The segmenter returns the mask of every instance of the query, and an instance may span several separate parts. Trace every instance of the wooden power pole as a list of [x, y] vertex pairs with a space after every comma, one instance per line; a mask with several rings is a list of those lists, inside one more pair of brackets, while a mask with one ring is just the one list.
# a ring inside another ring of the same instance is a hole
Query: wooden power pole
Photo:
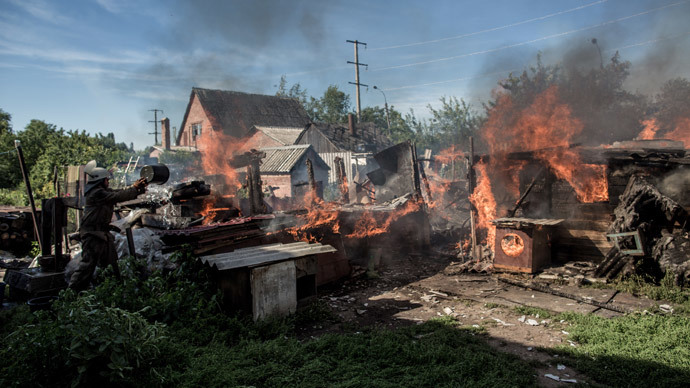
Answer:
[[368, 66], [367, 64], [359, 63], [358, 58], [358, 46], [362, 45], [366, 46], [366, 43], [360, 42], [356, 40], [348, 40], [345, 42], [354, 44], [354, 62], [350, 61], [346, 63], [355, 65], [355, 82], [350, 82], [348, 83], [356, 85], [356, 99], [357, 117], [358, 123], [361, 119], [361, 113], [360, 90], [360, 85], [368, 88], [368, 85], [360, 83], [359, 78], [359, 66]]
[[163, 110], [157, 109], [152, 109], [148, 111], [150, 111], [154, 112], [154, 120], [152, 121], [148, 121], [154, 123], [154, 132], [148, 134], [154, 134], [154, 145], [158, 145], [158, 141], [157, 137], [158, 133], [158, 126], [157, 113], [159, 112], [163, 113]]

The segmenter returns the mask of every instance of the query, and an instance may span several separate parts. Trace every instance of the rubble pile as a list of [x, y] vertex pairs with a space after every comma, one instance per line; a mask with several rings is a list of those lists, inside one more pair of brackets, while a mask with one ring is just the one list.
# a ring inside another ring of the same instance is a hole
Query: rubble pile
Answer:
[[609, 227], [609, 236], [629, 232], [638, 232], [640, 241], [635, 242], [633, 238], [621, 239], [616, 247], [612, 248], [606, 258], [598, 267], [595, 274], [611, 279], [619, 275], [627, 275], [642, 272], [656, 276], [660, 276], [669, 271], [673, 273], [679, 285], [685, 284], [689, 275], [690, 263], [688, 253], [690, 249], [690, 242], [687, 229], [688, 215], [687, 211], [675, 201], [661, 193], [646, 177], [636, 175], [631, 177], [618, 205], [614, 212], [615, 219]]

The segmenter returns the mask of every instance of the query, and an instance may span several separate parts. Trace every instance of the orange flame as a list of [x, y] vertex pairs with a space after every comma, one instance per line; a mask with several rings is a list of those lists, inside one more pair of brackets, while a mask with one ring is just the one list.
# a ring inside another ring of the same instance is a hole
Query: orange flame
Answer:
[[520, 236], [511, 233], [504, 236], [501, 242], [501, 248], [503, 252], [507, 255], [512, 257], [516, 257], [520, 255], [524, 251], [525, 245], [523, 240]]
[[487, 230], [487, 237], [486, 242], [490, 245], [493, 251], [494, 246], [496, 230], [495, 226], [490, 221], [496, 218], [497, 207], [494, 195], [492, 191], [492, 185], [487, 173], [487, 165], [482, 162], [475, 165], [479, 172], [477, 179], [477, 185], [470, 196], [470, 200], [476, 209], [478, 217], [477, 222], [477, 227]]
[[655, 139], [656, 133], [658, 132], [659, 128], [657, 121], [653, 118], [642, 121], [641, 123], [644, 127], [643, 129], [637, 137], [636, 140], [651, 140]]
[[[508, 94], [497, 97], [497, 103], [492, 110], [483, 129], [483, 133], [493, 155], [509, 152], [529, 150], [536, 151], [535, 156], [547, 164], [558, 178], [566, 180], [574, 189], [579, 200], [583, 202], [603, 201], [608, 199], [607, 180], [604, 166], [583, 164], [580, 155], [570, 147], [573, 138], [584, 129], [582, 122], [573, 116], [570, 108], [565, 104], [559, 102], [558, 87], [552, 86], [536, 97], [530, 105], [523, 109], [518, 109]], [[498, 166], [500, 162], [492, 159], [492, 166]]]
[[215, 201], [214, 197], [208, 197], [204, 199], [202, 206], [203, 207], [200, 213], [204, 218], [202, 222], [203, 226], [214, 222], [218, 214], [218, 212], [230, 210], [231, 209], [226, 207], [224, 208], [220, 208], [214, 207]]
[[420, 209], [422, 204], [422, 201], [410, 199], [401, 206], [389, 213], [385, 215], [383, 221], [380, 222], [376, 220], [374, 213], [368, 210], [365, 210], [360, 218], [355, 224], [354, 231], [345, 237], [350, 238], [359, 238], [372, 237], [387, 232], [390, 228], [393, 222], [404, 216]]
[[229, 165], [228, 161], [235, 155], [239, 153], [243, 144], [242, 140], [228, 135], [220, 131], [209, 130], [203, 133], [198, 140], [197, 146], [201, 154], [201, 161], [204, 172], [208, 175], [222, 175], [226, 185], [231, 188], [238, 189], [242, 186], [237, 171]]
[[690, 118], [681, 118], [677, 120], [676, 127], [669, 133], [665, 134], [664, 138], [683, 142], [685, 148], [690, 149]]

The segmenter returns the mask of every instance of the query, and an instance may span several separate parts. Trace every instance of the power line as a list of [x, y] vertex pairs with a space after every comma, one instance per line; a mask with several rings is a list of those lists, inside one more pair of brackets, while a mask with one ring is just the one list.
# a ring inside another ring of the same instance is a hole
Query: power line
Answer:
[[420, 84], [409, 85], [391, 88], [387, 88], [382, 90], [389, 91], [393, 91], [412, 88], [435, 85], [440, 84], [462, 81], [479, 78], [495, 75], [509, 73], [521, 70], [522, 69], [512, 69], [510, 70], [506, 70], [488, 73], [472, 76], [465, 77], [454, 79], [432, 82]]
[[417, 46], [459, 39], [476, 35], [508, 28], [546, 19], [568, 13], [576, 11], [606, 2], [609, 0], [601, 0], [566, 10], [522, 21], [501, 26], [455, 36], [420, 42], [396, 45], [369, 49], [373, 51], [384, 50], [408, 47]]
[[[511, 69], [507, 70], [482, 74], [478, 75], [446, 80], [419, 84], [415, 84], [383, 89], [386, 91], [393, 91], [435, 85], [468, 80], [501, 74], [507, 74], [523, 70], [524, 69]], [[642, 46], [655, 43], [662, 41], [680, 38], [690, 35], [690, 31], [676, 35], [658, 38], [657, 39], [649, 40], [615, 48], [605, 50], [605, 52], [613, 52], [625, 49]]]
[[579, 32], [585, 31], [612, 24], [651, 13], [659, 10], [684, 4], [689, 2], [690, 0], [685, 0], [652, 9], [635, 14], [611, 20], [598, 24], [578, 29], [572, 30], [535, 39], [491, 49], [473, 52], [450, 57], [441, 58], [418, 62], [372, 69], [372, 71], [378, 71], [395, 69], [433, 63], [468, 57], [483, 54], [496, 52], [510, 48], [514, 48], [549, 39], [568, 35]]

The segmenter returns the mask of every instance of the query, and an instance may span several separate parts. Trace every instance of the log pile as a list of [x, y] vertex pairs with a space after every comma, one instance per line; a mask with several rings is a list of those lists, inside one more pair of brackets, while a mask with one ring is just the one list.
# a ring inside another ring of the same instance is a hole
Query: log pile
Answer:
[[34, 240], [33, 223], [31, 213], [31, 209], [27, 207], [12, 207], [4, 206], [0, 208], [0, 250], [5, 250], [20, 255], [28, 253], [31, 248], [31, 241]]
[[632, 248], [633, 241], [619, 240], [619, 247], [611, 248], [605, 259], [598, 267], [594, 275], [611, 279], [620, 275], [624, 276], [641, 272], [655, 276], [660, 276], [669, 271], [673, 273], [679, 285], [683, 284], [690, 274], [690, 263], [688, 253], [690, 249], [690, 241], [688, 237], [688, 212], [674, 200], [662, 194], [647, 178], [640, 176], [632, 176], [614, 212], [615, 219], [608, 230], [609, 235], [625, 232], [639, 232], [643, 251], [638, 255], [623, 253], [624, 248]]

